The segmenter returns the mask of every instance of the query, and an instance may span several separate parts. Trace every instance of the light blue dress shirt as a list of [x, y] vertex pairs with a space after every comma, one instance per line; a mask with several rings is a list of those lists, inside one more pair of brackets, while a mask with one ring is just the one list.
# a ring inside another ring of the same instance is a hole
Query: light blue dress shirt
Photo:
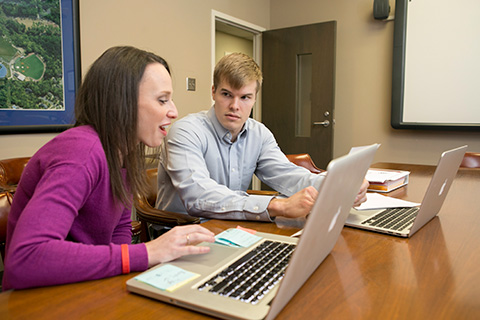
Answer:
[[231, 133], [219, 123], [215, 115], [214, 106], [209, 110], [189, 115], [175, 122], [170, 129], [162, 147], [158, 172], [158, 184], [159, 188], [156, 205], [160, 209], [176, 212], [187, 212], [193, 216], [221, 219], [272, 221], [266, 209], [273, 196], [251, 195], [246, 194], [254, 174], [262, 181], [285, 196], [290, 196], [304, 188], [311, 185], [319, 186], [324, 176], [310, 173], [307, 169], [295, 165], [289, 161], [280, 149], [272, 133], [261, 123], [249, 117], [236, 141], [231, 143]]

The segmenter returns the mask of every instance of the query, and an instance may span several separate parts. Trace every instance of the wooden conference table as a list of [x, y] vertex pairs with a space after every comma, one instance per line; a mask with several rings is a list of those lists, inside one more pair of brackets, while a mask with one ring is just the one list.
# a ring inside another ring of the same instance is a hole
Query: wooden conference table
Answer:
[[[420, 230], [411, 239], [403, 239], [345, 227], [332, 252], [293, 298], [279, 315], [279, 319], [480, 319], [480, 169], [460, 169], [444, 205], [438, 216]], [[88, 318], [113, 319], [209, 319], [207, 316], [130, 293], [126, 290], [125, 282], [136, 274], [132, 274], [100, 280], [59, 286], [4, 292], [0, 294], [0, 319], [84, 319]], [[434, 169], [432, 166], [379, 163], [376, 167], [411, 170], [410, 185], [392, 192], [393, 196], [420, 203]], [[211, 220], [203, 225], [217, 233], [227, 228], [239, 225], [265, 232], [291, 235], [303, 226], [303, 220], [279, 220], [275, 223], [238, 222]]]

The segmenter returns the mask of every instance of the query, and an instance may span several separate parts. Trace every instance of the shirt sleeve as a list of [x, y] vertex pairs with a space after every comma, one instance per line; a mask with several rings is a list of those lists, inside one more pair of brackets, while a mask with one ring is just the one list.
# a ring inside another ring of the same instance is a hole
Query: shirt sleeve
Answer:
[[[86, 196], [90, 194], [94, 188], [96, 180], [90, 172], [83, 167], [56, 166], [47, 170], [36, 186], [33, 195], [27, 195], [24, 190], [17, 190], [12, 207], [24, 201], [28, 201], [15, 222], [15, 227], [10, 242], [8, 243], [4, 282], [5, 287], [19, 289], [33, 287], [63, 284], [103, 278], [121, 274], [122, 270], [121, 243], [125, 243], [127, 239], [126, 234], [127, 219], [125, 211], [118, 225], [114, 237], [114, 242], [107, 242], [103, 244], [95, 244], [94, 241], [76, 242], [69, 239], [69, 233], [80, 209], [84, 204]], [[129, 245], [130, 263], [131, 271], [144, 271], [148, 266], [148, 259], [145, 244]], [[107, 222], [110, 212], [104, 214], [98, 212], [99, 219], [104, 215]], [[92, 226], [104, 222], [99, 220], [90, 221]]]
[[272, 133], [265, 127], [261, 125], [261, 133], [262, 147], [257, 164], [257, 168], [255, 174], [260, 180], [278, 192], [288, 197], [305, 188], [313, 185], [318, 189], [326, 176], [312, 173], [308, 169], [296, 165], [289, 161], [278, 145]]
[[243, 220], [272, 221], [267, 211], [267, 207], [273, 196], [249, 195], [245, 191], [232, 190], [211, 178], [203, 154], [212, 142], [200, 134], [201, 130], [192, 130], [184, 124], [171, 127], [169, 134], [169, 139], [165, 142], [169, 145], [165, 149], [166, 155], [163, 159], [163, 167], [167, 172], [175, 189], [187, 211], [191, 215], [209, 218]]

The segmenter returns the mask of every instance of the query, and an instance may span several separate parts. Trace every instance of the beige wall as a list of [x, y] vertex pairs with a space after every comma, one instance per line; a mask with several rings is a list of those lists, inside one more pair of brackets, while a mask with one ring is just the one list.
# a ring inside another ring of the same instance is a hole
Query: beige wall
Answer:
[[[271, 20], [270, 27], [274, 29], [284, 27], [335, 20], [337, 21], [336, 79], [336, 123], [334, 141], [334, 155], [338, 156], [347, 152], [353, 146], [377, 142], [382, 144], [374, 161], [382, 161], [433, 164], [437, 162], [440, 152], [445, 149], [468, 143], [470, 151], [480, 151], [480, 133], [400, 130], [393, 130], [390, 125], [392, 48], [393, 44], [393, 23], [373, 20], [373, 0], [295, 0], [271, 0]], [[392, 13], [395, 7], [395, 1], [391, 0]]]
[[[480, 151], [480, 133], [393, 130], [390, 126], [390, 107], [393, 22], [375, 21], [372, 17], [373, 0], [296, 0], [201, 0], [80, 0], [81, 51], [83, 74], [89, 66], [106, 48], [115, 45], [134, 45], [160, 54], [173, 66], [174, 98], [181, 117], [189, 113], [208, 108], [210, 104], [211, 70], [211, 9], [215, 10], [268, 29], [335, 20], [337, 21], [336, 105], [336, 123], [334, 143], [334, 156], [348, 152], [351, 146], [377, 142], [382, 144], [375, 161], [394, 161], [414, 163], [435, 163], [441, 150], [463, 144], [470, 144], [469, 150]], [[0, 158], [32, 155], [41, 146], [52, 138], [55, 134], [0, 135]], [[187, 92], [185, 86], [186, 77], [194, 77], [197, 81], [197, 92]], [[393, 10], [395, 1], [390, 1]]]
[[251, 58], [253, 55], [253, 41], [241, 38], [233, 35], [227, 34], [223, 32], [218, 31], [216, 32], [215, 53], [215, 65], [226, 53], [239, 52], [249, 55]]
[[[212, 9], [264, 27], [269, 27], [270, 11], [269, 0], [246, 0], [240, 1], [230, 0], [129, 0], [81, 0], [80, 4], [81, 24], [82, 65], [84, 70], [106, 49], [112, 46], [128, 44], [158, 53], [168, 61], [172, 68], [172, 74], [174, 85], [174, 99], [179, 110], [179, 118], [189, 113], [209, 108], [211, 101], [210, 94], [212, 72], [211, 59], [212, 25], [211, 21]], [[196, 78], [197, 91], [186, 91], [186, 77]]]
[[[109, 47], [117, 45], [131, 45], [155, 52], [165, 58], [171, 66], [174, 85], [174, 99], [181, 117], [193, 112], [209, 108], [211, 104], [212, 67], [211, 62], [212, 22], [211, 24], [212, 9], [262, 27], [268, 28], [270, 23], [270, 0], [119, 0], [80, 0], [81, 63], [84, 75], [93, 61]], [[56, 134], [18, 134], [18, 135], [0, 135], [0, 158], [4, 158], [33, 155], [41, 146], [53, 138]], [[186, 91], [186, 77], [196, 78], [197, 91]]]

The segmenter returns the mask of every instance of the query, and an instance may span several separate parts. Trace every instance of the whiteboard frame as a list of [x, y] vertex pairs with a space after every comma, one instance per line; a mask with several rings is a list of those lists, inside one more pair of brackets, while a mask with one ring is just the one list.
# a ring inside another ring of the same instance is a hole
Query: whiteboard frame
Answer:
[[395, 10], [394, 30], [393, 53], [392, 84], [391, 126], [396, 129], [422, 129], [445, 130], [470, 131], [480, 131], [480, 123], [454, 123], [416, 122], [408, 122], [404, 120], [405, 84], [406, 79], [405, 75], [406, 61], [406, 45], [407, 23], [408, 4], [409, 0], [397, 0]]

